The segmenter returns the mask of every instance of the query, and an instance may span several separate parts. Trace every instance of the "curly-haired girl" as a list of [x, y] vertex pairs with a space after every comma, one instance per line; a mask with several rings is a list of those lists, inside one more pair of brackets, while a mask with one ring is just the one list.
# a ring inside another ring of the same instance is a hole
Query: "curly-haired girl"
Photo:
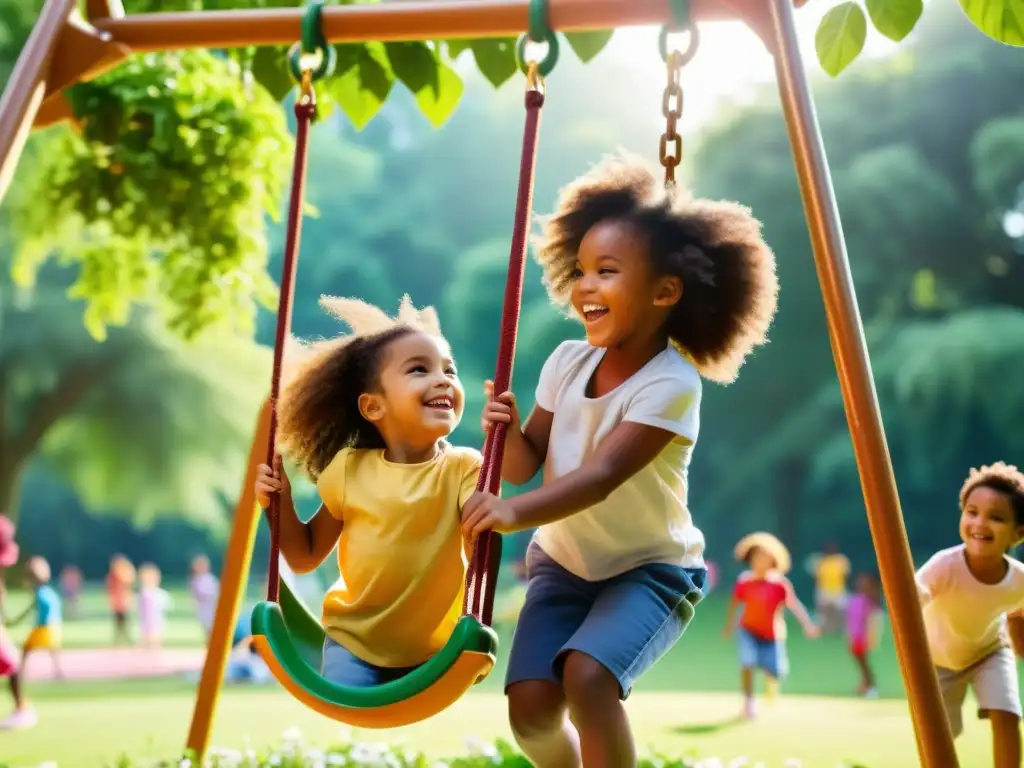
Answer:
[[463, 510], [463, 532], [471, 536], [487, 529], [510, 531], [539, 527], [527, 555], [529, 586], [513, 642], [506, 681], [512, 728], [525, 753], [539, 766], [634, 765], [635, 748], [623, 705], [635, 681], [677, 641], [691, 618], [706, 581], [703, 534], [694, 526], [687, 504], [687, 469], [698, 432], [702, 376], [724, 383], [732, 381], [746, 356], [764, 340], [776, 308], [777, 284], [773, 255], [761, 238], [759, 223], [739, 204], [694, 199], [677, 189], [666, 190], [649, 168], [631, 157], [609, 158], [563, 190], [556, 213], [548, 220], [538, 254], [552, 300], [571, 309], [583, 321], [587, 341], [566, 341], [557, 348], [542, 369], [533, 410], [522, 428], [512, 393], [491, 394], [484, 412], [485, 428], [498, 421], [510, 424], [502, 469], [504, 480], [522, 485], [544, 465], [543, 487], [505, 501], [485, 493], [475, 494]]
[[279, 447], [315, 481], [323, 505], [307, 523], [298, 519], [283, 468], [260, 465], [256, 486], [257, 499], [266, 508], [271, 493], [280, 492], [280, 546], [287, 564], [298, 573], [312, 572], [337, 545], [341, 578], [325, 596], [322, 618], [326, 632], [322, 674], [338, 685], [373, 685], [398, 679], [435, 654], [448, 639], [460, 614], [466, 563], [459, 521], [461, 507], [475, 489], [481, 461], [478, 451], [450, 446], [445, 439], [457, 426], [463, 412], [464, 394], [450, 349], [440, 333], [433, 310], [415, 311], [406, 296], [397, 320], [358, 300], [327, 298], [321, 303], [351, 326], [354, 334], [307, 348], [308, 355], [282, 392], [280, 403]]
[[962, 711], [968, 686], [974, 690], [979, 716], [990, 720], [993, 733], [994, 765], [998, 768], [1021, 765], [1020, 721], [1022, 712], [1014, 651], [1024, 658], [1024, 565], [1006, 555], [1009, 549], [1024, 539], [1024, 474], [1015, 467], [1001, 462], [971, 470], [961, 490], [959, 532], [963, 544], [940, 551], [931, 557], [916, 574], [928, 641], [954, 736], [959, 736], [963, 728]]

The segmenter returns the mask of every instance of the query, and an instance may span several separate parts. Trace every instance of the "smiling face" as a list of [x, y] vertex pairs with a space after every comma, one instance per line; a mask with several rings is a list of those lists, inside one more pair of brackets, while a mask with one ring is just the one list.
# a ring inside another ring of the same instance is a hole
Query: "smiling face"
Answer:
[[587, 231], [580, 244], [571, 296], [572, 305], [584, 322], [588, 343], [604, 348], [620, 346], [639, 336], [648, 336], [661, 328], [672, 306], [679, 301], [682, 290], [681, 281], [677, 277], [655, 275], [647, 250], [647, 243], [637, 229], [625, 222], [609, 219], [598, 223]]
[[749, 565], [752, 572], [759, 578], [763, 578], [772, 570], [777, 566], [775, 559], [765, 548], [759, 546], [753, 548], [749, 554]]
[[972, 557], [985, 558], [1001, 557], [1014, 545], [1024, 537], [1024, 526], [1018, 524], [1015, 518], [1010, 497], [1005, 493], [980, 484], [972, 490], [965, 499], [960, 522], [960, 536], [966, 546], [968, 555]]
[[444, 340], [424, 333], [412, 332], [401, 336], [390, 343], [385, 351], [378, 374], [379, 391], [360, 396], [360, 408], [364, 417], [376, 425], [387, 443], [396, 440], [411, 448], [425, 448], [450, 434], [457, 426], [463, 413], [464, 394], [449, 347]]
[[879, 599], [879, 586], [875, 578], [868, 574], [860, 574], [856, 580], [856, 591], [866, 596], [877, 603]]

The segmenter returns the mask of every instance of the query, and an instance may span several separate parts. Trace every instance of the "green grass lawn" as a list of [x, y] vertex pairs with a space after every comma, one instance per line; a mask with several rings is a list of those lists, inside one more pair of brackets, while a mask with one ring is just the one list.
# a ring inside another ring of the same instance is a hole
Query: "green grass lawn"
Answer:
[[[693, 753], [730, 759], [744, 755], [764, 762], [766, 768], [782, 768], [785, 758], [800, 757], [805, 768], [833, 768], [844, 760], [868, 768], [907, 768], [917, 763], [905, 702], [897, 700], [870, 701], [800, 696], [783, 697], [764, 708], [761, 718], [753, 723], [735, 723], [738, 700], [730, 693], [638, 693], [627, 702], [639, 746], [674, 754]], [[125, 684], [121, 689], [93, 690], [97, 697], [38, 698], [41, 725], [30, 731], [0, 734], [0, 755], [16, 767], [54, 760], [60, 766], [109, 766], [122, 750], [135, 756], [172, 757], [181, 749], [189, 720], [193, 697], [188, 689], [135, 690], [135, 684]], [[320, 718], [278, 691], [233, 688], [225, 690], [213, 733], [213, 744], [232, 748], [272, 746], [287, 727], [296, 726], [308, 742], [324, 746], [341, 738], [342, 730], [336, 723]], [[353, 732], [357, 740], [400, 741], [439, 757], [465, 753], [465, 737], [510, 739], [503, 696], [496, 693], [473, 693], [429, 722], [385, 732]], [[963, 768], [982, 768], [989, 763], [988, 735], [982, 724], [969, 720], [967, 735], [958, 743]]]
[[[101, 648], [112, 645], [114, 628], [113, 619], [108, 607], [106, 595], [101, 588], [90, 588], [82, 594], [75, 614], [66, 615], [63, 633], [63, 646], [68, 649]], [[199, 648], [204, 644], [204, 635], [196, 618], [194, 604], [191, 596], [185, 588], [168, 588], [174, 603], [166, 618], [164, 645], [170, 648]], [[17, 616], [31, 603], [28, 594], [22, 591], [12, 591], [10, 598], [10, 615]], [[19, 641], [30, 631], [32, 618], [30, 614], [20, 625], [11, 629], [12, 635]], [[264, 597], [254, 592], [247, 596], [246, 606]], [[137, 627], [131, 627], [133, 638], [138, 636]]]
[[[725, 601], [713, 594], [699, 606], [697, 616], [683, 639], [638, 686], [638, 691], [733, 691], [736, 685], [735, 646], [731, 641], [722, 641], [721, 634], [724, 621]], [[841, 637], [831, 636], [812, 641], [806, 640], [796, 626], [791, 626], [789, 645], [792, 671], [785, 685], [785, 692], [843, 697], [854, 690], [858, 678]], [[67, 621], [63, 632], [64, 648], [105, 648], [112, 642], [113, 624], [106, 608], [105, 596], [98, 590], [91, 590], [84, 595], [80, 608], [81, 618]], [[172, 590], [174, 605], [166, 624], [165, 646], [172, 648], [202, 647], [204, 637], [194, 615], [191, 599], [185, 590]], [[904, 695], [897, 661], [891, 641], [891, 632], [886, 632], [875, 662], [882, 697], [900, 697]], [[497, 671], [484, 683], [483, 690], [500, 691], [505, 658], [511, 639], [511, 627], [500, 627], [502, 651]], [[15, 614], [28, 603], [26, 595], [14, 593], [11, 602]], [[30, 620], [11, 631], [18, 641], [28, 633]], [[263, 596], [254, 592], [249, 595], [246, 607]]]
[[[889, 631], [874, 659], [882, 700], [864, 701], [850, 696], [858, 679], [840, 636], [808, 641], [791, 629], [790, 650], [792, 673], [784, 685], [782, 698], [763, 707], [763, 716], [754, 723], [731, 723], [739, 705], [734, 644], [721, 639], [725, 602], [713, 595], [698, 608], [698, 615], [684, 639], [641, 682], [628, 704], [639, 745], [673, 753], [693, 752], [732, 758], [743, 755], [765, 761], [765, 768], [782, 765], [785, 757], [801, 757], [805, 766], [830, 768], [847, 759], [869, 768], [902, 768], [916, 764], [913, 736]], [[121, 682], [30, 684], [29, 691], [39, 710], [42, 724], [32, 731], [0, 735], [0, 757], [20, 766], [56, 759], [60, 766], [98, 766], [115, 759], [121, 750], [134, 754], [173, 755], [181, 748], [188, 725], [194, 694], [193, 686], [182, 680], [138, 680]], [[214, 733], [214, 743], [224, 747], [271, 746], [287, 727], [297, 726], [309, 741], [323, 745], [339, 738], [339, 726], [303, 709], [274, 686], [259, 688], [228, 688], [223, 694]], [[394, 731], [356, 733], [358, 738], [380, 741], [402, 740], [435, 756], [463, 753], [465, 736], [510, 738], [501, 690], [511, 628], [502, 628], [502, 649], [497, 670], [474, 693], [447, 712], [429, 722]], [[69, 647], [100, 647], [109, 643], [112, 628], [101, 596], [89, 595], [83, 605], [85, 618], [67, 623], [65, 635]], [[173, 645], [198, 646], [202, 640], [187, 594], [175, 593], [176, 608], [167, 625]], [[965, 768], [982, 768], [990, 758], [987, 725], [976, 721], [967, 711], [968, 731], [958, 744]]]

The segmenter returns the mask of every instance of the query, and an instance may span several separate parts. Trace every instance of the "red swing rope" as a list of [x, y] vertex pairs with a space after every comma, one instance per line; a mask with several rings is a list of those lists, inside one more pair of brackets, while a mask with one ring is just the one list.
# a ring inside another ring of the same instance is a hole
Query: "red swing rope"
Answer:
[[[494, 396], [504, 393], [510, 388], [522, 299], [522, 291], [531, 214], [540, 119], [545, 98], [535, 62], [530, 62], [527, 71], [526, 112], [515, 214], [501, 323], [500, 339], [494, 381]], [[501, 549], [501, 536], [493, 531], [486, 531], [476, 540], [467, 575], [463, 612], [487, 625], [491, 624]], [[497, 424], [488, 434], [483, 451], [483, 462], [476, 490], [499, 495], [501, 484], [501, 469], [507, 429], [506, 424]]]
[[[292, 183], [290, 195], [278, 309], [270, 397], [271, 409], [267, 451], [267, 464], [274, 468], [277, 455], [275, 442], [278, 423], [277, 405], [280, 392], [283, 359], [286, 340], [290, 334], [295, 277], [301, 238], [302, 212], [307, 169], [309, 129], [316, 115], [315, 93], [312, 84], [312, 71], [304, 70], [299, 93], [294, 108], [297, 124]], [[270, 527], [270, 549], [268, 573], [267, 600], [278, 603], [280, 590], [280, 494], [271, 494], [268, 512]]]
[[[494, 384], [495, 395], [502, 393], [510, 388], [520, 312], [533, 191], [541, 109], [544, 103], [544, 93], [540, 88], [535, 64], [531, 63], [528, 73], [528, 87], [525, 97], [526, 116], [515, 214]], [[295, 106], [297, 123], [296, 142], [279, 301], [270, 396], [271, 415], [268, 435], [267, 464], [274, 467], [276, 459], [277, 403], [279, 399], [284, 348], [290, 331], [296, 267], [301, 238], [302, 205], [306, 179], [309, 128], [316, 114], [316, 104], [309, 71], [303, 75], [302, 90]], [[485, 532], [475, 543], [466, 581], [464, 612], [489, 625], [492, 619], [496, 582], [501, 550], [501, 538], [497, 533]], [[497, 425], [487, 436], [477, 488], [495, 494], [500, 493], [501, 469], [506, 431], [505, 425]], [[278, 602], [280, 591], [280, 496], [272, 494], [268, 510], [271, 534], [267, 596], [269, 602]]]

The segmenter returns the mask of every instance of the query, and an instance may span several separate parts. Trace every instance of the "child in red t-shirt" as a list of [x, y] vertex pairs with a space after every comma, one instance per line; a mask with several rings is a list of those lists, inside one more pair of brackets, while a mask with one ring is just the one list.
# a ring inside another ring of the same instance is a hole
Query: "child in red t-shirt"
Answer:
[[767, 676], [769, 686], [773, 686], [788, 674], [788, 661], [785, 644], [786, 632], [782, 609], [788, 607], [800, 622], [808, 638], [818, 637], [819, 632], [785, 575], [792, 563], [787, 549], [775, 536], [765, 533], [756, 533], [743, 538], [736, 547], [735, 556], [750, 568], [740, 575], [734, 588], [731, 602], [728, 610], [724, 635], [730, 636], [734, 626], [734, 618], [737, 607], [743, 606], [737, 634], [745, 717], [752, 718], [756, 713], [753, 689], [754, 670], [759, 669]]

